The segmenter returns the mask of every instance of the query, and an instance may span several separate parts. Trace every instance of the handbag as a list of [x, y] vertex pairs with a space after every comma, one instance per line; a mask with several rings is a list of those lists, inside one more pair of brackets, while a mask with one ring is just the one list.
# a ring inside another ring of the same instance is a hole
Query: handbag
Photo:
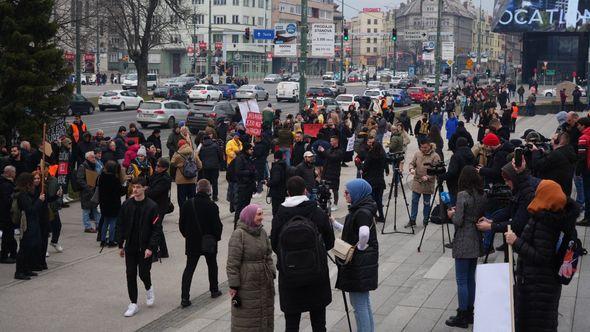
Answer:
[[339, 238], [337, 238], [334, 243], [334, 247], [332, 249], [333, 252], [336, 257], [342, 261], [344, 265], [348, 264], [352, 259], [355, 251], [356, 245], [352, 245], [345, 241]]

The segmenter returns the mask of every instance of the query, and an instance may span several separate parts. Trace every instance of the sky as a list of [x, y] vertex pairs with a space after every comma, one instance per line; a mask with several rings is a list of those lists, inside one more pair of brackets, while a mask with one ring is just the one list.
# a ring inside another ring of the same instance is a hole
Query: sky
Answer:
[[[345, 18], [355, 17], [359, 10], [362, 10], [362, 8], [374, 8], [379, 7], [385, 9], [385, 6], [397, 6], [399, 3], [407, 1], [405, 0], [344, 0], [345, 8]], [[482, 8], [491, 14], [494, 3], [494, 0], [482, 0]], [[479, 5], [479, 0], [473, 0], [475, 5]], [[337, 4], [342, 2], [340, 0], [334, 0]]]

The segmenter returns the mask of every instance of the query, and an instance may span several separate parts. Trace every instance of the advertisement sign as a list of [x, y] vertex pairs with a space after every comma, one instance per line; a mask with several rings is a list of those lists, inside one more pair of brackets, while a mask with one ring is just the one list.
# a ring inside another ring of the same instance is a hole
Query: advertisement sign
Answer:
[[294, 23], [280, 23], [275, 25], [275, 32], [274, 43], [277, 44], [295, 43], [298, 35], [297, 30], [297, 25]]
[[442, 60], [453, 60], [454, 58], [454, 53], [455, 43], [453, 42], [442, 42], [442, 48], [441, 52]]
[[64, 59], [69, 62], [73, 62], [75, 59], [75, 53], [70, 51], [65, 51], [64, 54]]
[[368, 13], [379, 12], [381, 11], [381, 8], [363, 8], [362, 12], [364, 13]]
[[590, 0], [496, 0], [492, 25], [494, 32], [551, 32], [580, 31], [582, 27], [587, 26], [590, 22]]
[[248, 112], [247, 115], [245, 123], [246, 131], [247, 134], [253, 136], [259, 136], [261, 135], [261, 131], [263, 118], [261, 113], [252, 112]]
[[334, 57], [335, 51], [334, 42], [335, 44], [335, 24], [326, 23], [318, 23], [312, 24], [311, 31], [311, 57]]
[[295, 44], [277, 44], [275, 45], [274, 46], [274, 57], [296, 57], [297, 55], [297, 45]]

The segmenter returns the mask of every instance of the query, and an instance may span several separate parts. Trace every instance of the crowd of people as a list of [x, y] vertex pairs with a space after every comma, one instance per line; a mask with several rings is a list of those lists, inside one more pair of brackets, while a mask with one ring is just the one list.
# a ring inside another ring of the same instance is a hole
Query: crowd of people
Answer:
[[[411, 174], [411, 210], [406, 228], [416, 228], [422, 199], [422, 226], [432, 221], [434, 210], [455, 227], [452, 249], [455, 262], [459, 309], [445, 324], [465, 328], [473, 322], [476, 265], [480, 257], [507, 246], [493, 247], [494, 233], [504, 233], [506, 243], [518, 253], [516, 292], [516, 322], [521, 331], [555, 331], [557, 326], [557, 311], [561, 289], [558, 277], [559, 257], [554, 253], [561, 235], [576, 238], [575, 225], [580, 209], [587, 213], [579, 225], [589, 225], [590, 213], [590, 118], [562, 111], [556, 117], [560, 125], [550, 139], [531, 129], [520, 138], [512, 137], [523, 105], [509, 88], [500, 84], [481, 86], [468, 83], [422, 101], [422, 113], [413, 124], [407, 111], [395, 112], [392, 97], [364, 100], [347, 108], [329, 111], [313, 102], [296, 114], [284, 117], [269, 104], [262, 110], [262, 135], [251, 137], [238, 108], [231, 118], [211, 119], [204, 130], [193, 136], [183, 122], [174, 126], [165, 144], [169, 154], [165, 157], [158, 128], [147, 137], [133, 123], [119, 128], [114, 138], [97, 129], [93, 134], [79, 116], [75, 117], [64, 136], [52, 143], [51, 152], [41, 151], [26, 141], [2, 146], [0, 188], [0, 204], [11, 216], [1, 215], [2, 237], [1, 263], [16, 264], [15, 279], [28, 280], [47, 268], [48, 244], [58, 253], [64, 250], [60, 242], [60, 211], [78, 197], [81, 205], [81, 232], [96, 233], [100, 247], [118, 247], [125, 262], [130, 303], [124, 315], [130, 317], [139, 312], [137, 274], [145, 286], [148, 307], [154, 304], [155, 295], [150, 274], [152, 261], [169, 257], [162, 221], [178, 208], [180, 233], [185, 239], [186, 266], [181, 279], [181, 306], [189, 307], [191, 282], [200, 256], [206, 257], [211, 298], [219, 297], [217, 251], [223, 228], [218, 207], [220, 178], [223, 171], [228, 185], [225, 197], [235, 218], [227, 258], [227, 274], [232, 302], [232, 331], [272, 331], [274, 326], [274, 279], [278, 277], [280, 308], [285, 314], [286, 331], [298, 331], [302, 312], [309, 312], [313, 331], [325, 331], [327, 306], [332, 301], [327, 252], [347, 248], [353, 257], [337, 257], [338, 274], [335, 287], [348, 294], [359, 331], [375, 331], [370, 292], [378, 288], [379, 247], [375, 223], [386, 222], [382, 203], [388, 174]], [[340, 186], [342, 167], [356, 167], [356, 179], [345, 182], [343, 199], [349, 210], [341, 222], [330, 216], [341, 207]], [[272, 222], [269, 234], [263, 225], [264, 211], [251, 200], [265, 195], [272, 208]], [[434, 209], [433, 196], [448, 190], [449, 201]], [[405, 156], [413, 135], [420, 148], [411, 156]], [[535, 115], [534, 100], [524, 103], [526, 115]], [[171, 198], [172, 182], [176, 187], [176, 203]], [[472, 137], [468, 126], [477, 126], [477, 135]]]

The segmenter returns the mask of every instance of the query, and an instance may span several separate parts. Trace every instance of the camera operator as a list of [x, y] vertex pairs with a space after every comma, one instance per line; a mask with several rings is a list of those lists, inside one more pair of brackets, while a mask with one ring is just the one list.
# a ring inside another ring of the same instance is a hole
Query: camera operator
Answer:
[[[384, 222], [383, 203], [383, 193], [386, 187], [384, 176], [384, 172], [388, 172], [388, 166], [385, 152], [381, 144], [373, 137], [369, 137], [368, 142], [369, 150], [367, 156], [362, 165], [362, 177], [371, 185], [372, 191], [371, 195], [377, 204], [378, 217], [376, 219], [377, 222]], [[402, 153], [402, 159], [403, 157], [403, 151]], [[402, 161], [400, 160], [398, 164]]]
[[467, 139], [463, 137], [459, 137], [456, 141], [456, 149], [450, 159], [447, 172], [444, 177], [447, 182], [447, 187], [451, 196], [451, 207], [455, 203], [458, 191], [458, 182], [461, 172], [465, 166], [473, 166], [476, 164], [474, 156], [469, 146], [469, 143]]
[[572, 181], [574, 174], [575, 166], [577, 159], [577, 155], [573, 148], [569, 143], [569, 134], [564, 132], [555, 134], [551, 141], [552, 151], [546, 151], [533, 143], [531, 147], [532, 155], [532, 161], [536, 174], [542, 179], [547, 179], [552, 180], [559, 184], [564, 192], [568, 197], [571, 195], [572, 185]]
[[321, 179], [330, 182], [329, 186], [333, 193], [334, 199], [334, 205], [332, 205], [332, 211], [336, 211], [338, 203], [338, 194], [342, 161], [344, 153], [339, 146], [339, 140], [338, 136], [332, 136], [330, 139], [330, 148], [326, 150], [323, 146], [318, 146], [318, 154], [326, 161], [321, 174]]
[[485, 179], [485, 185], [502, 183], [503, 181], [501, 171], [507, 160], [507, 156], [513, 151], [513, 146], [509, 141], [502, 144], [498, 136], [492, 133], [488, 133], [482, 140], [483, 145], [491, 151], [491, 156], [487, 160], [487, 165], [484, 166], [480, 165], [477, 166], [479, 173]]
[[403, 227], [408, 228], [416, 226], [416, 221], [420, 197], [423, 196], [423, 223], [425, 226], [428, 222], [428, 218], [430, 213], [431, 196], [434, 192], [435, 188], [435, 183], [436, 177], [428, 174], [427, 169], [433, 165], [437, 165], [440, 161], [440, 157], [435, 151], [434, 144], [427, 138], [420, 141], [419, 150], [414, 155], [409, 165], [409, 171], [414, 177], [411, 184], [412, 195], [411, 212], [410, 221]]

